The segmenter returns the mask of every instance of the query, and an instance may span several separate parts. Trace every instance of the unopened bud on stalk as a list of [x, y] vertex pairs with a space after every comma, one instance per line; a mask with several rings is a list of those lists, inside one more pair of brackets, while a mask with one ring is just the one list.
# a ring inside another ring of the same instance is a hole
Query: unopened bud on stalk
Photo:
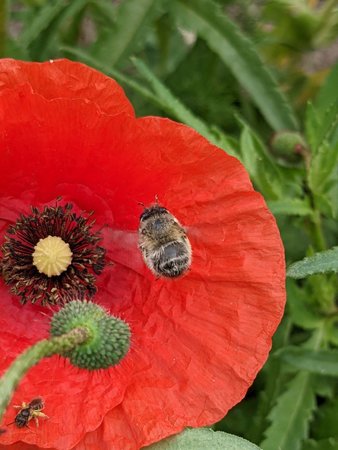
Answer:
[[63, 356], [68, 357], [73, 365], [90, 370], [106, 368], [117, 364], [126, 354], [129, 348], [130, 342], [130, 330], [128, 325], [124, 321], [110, 315], [98, 305], [90, 302], [73, 301], [67, 304], [57, 313], [53, 316], [51, 324], [51, 335], [54, 337], [65, 335], [74, 329], [85, 327], [89, 332], [89, 338], [82, 344], [75, 347], [70, 350], [66, 349], [59, 353]]
[[305, 142], [303, 137], [299, 133], [290, 131], [281, 131], [274, 135], [271, 141], [271, 146], [272, 150], [275, 155], [285, 159], [290, 162], [296, 162], [301, 160], [305, 155], [304, 153], [307, 151]]
[[20, 355], [15, 360], [0, 379], [0, 420], [17, 386], [28, 370], [42, 359], [57, 354], [69, 358], [71, 363], [81, 368], [89, 370], [104, 369], [119, 363], [129, 350], [130, 342], [130, 328], [124, 321], [112, 316], [100, 306], [90, 302], [73, 301], [68, 303], [53, 316], [51, 323], [51, 338], [40, 341], [29, 348]]

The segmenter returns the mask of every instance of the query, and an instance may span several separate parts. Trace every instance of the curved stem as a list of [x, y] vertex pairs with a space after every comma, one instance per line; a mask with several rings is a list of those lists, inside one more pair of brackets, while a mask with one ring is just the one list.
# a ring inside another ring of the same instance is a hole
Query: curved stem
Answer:
[[318, 210], [314, 212], [313, 221], [312, 219], [313, 229], [313, 239], [315, 247], [318, 251], [323, 251], [327, 249], [327, 246], [325, 238], [322, 230], [321, 219], [319, 211]]
[[30, 368], [37, 364], [42, 358], [52, 356], [55, 354], [62, 354], [87, 341], [90, 337], [90, 333], [88, 329], [84, 327], [80, 327], [74, 329], [68, 333], [60, 336], [42, 340], [30, 347], [17, 357], [0, 379], [0, 421], [4, 412], [7, 407], [16, 388], [22, 378]]

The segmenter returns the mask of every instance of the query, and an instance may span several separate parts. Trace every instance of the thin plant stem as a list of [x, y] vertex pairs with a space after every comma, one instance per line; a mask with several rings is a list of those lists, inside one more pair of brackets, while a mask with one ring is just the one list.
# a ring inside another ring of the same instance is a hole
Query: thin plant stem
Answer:
[[28, 370], [39, 362], [43, 358], [66, 352], [87, 341], [90, 337], [90, 333], [88, 329], [84, 327], [78, 327], [66, 334], [60, 336], [42, 340], [26, 350], [14, 360], [14, 361], [0, 379], [0, 421], [9, 403], [16, 388], [21, 380]]
[[321, 219], [319, 211], [315, 211], [315, 213], [312, 220], [312, 234], [313, 240], [318, 251], [323, 251], [327, 249], [327, 246], [324, 234], [323, 233], [321, 222]]

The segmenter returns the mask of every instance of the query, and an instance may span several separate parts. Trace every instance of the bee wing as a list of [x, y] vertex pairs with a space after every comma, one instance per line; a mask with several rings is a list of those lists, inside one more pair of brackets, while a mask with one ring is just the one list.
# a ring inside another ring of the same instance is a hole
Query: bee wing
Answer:
[[106, 229], [102, 230], [103, 239], [109, 241], [109, 247], [111, 250], [110, 255], [112, 255], [112, 261], [113, 263], [122, 265], [139, 273], [143, 273], [143, 262], [141, 254], [138, 250], [138, 232], [136, 231], [110, 229]]

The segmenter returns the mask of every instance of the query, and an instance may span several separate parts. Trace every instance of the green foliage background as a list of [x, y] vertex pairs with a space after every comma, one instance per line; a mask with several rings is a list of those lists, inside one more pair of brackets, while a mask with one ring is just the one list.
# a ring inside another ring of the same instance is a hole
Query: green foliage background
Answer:
[[[338, 186], [338, 8], [336, 0], [273, 0], [269, 1], [231, 0], [43, 0], [1, 1], [0, 5], [0, 54], [14, 58], [39, 61], [64, 57], [82, 61], [116, 78], [123, 86], [136, 109], [137, 115], [164, 115], [192, 126], [211, 141], [242, 161], [246, 167], [256, 188], [262, 192], [279, 224], [289, 265], [287, 286], [288, 299], [285, 317], [275, 336], [273, 350], [268, 361], [244, 400], [213, 428], [241, 436], [265, 450], [338, 450], [338, 400], [337, 396], [338, 364], [338, 321], [337, 290], [338, 250], [330, 248], [337, 244]], [[200, 433], [159, 448], [191, 448], [192, 442], [195, 449], [206, 447], [210, 434]], [[231, 444], [243, 449], [252, 447], [226, 434], [214, 433], [221, 448]]]

